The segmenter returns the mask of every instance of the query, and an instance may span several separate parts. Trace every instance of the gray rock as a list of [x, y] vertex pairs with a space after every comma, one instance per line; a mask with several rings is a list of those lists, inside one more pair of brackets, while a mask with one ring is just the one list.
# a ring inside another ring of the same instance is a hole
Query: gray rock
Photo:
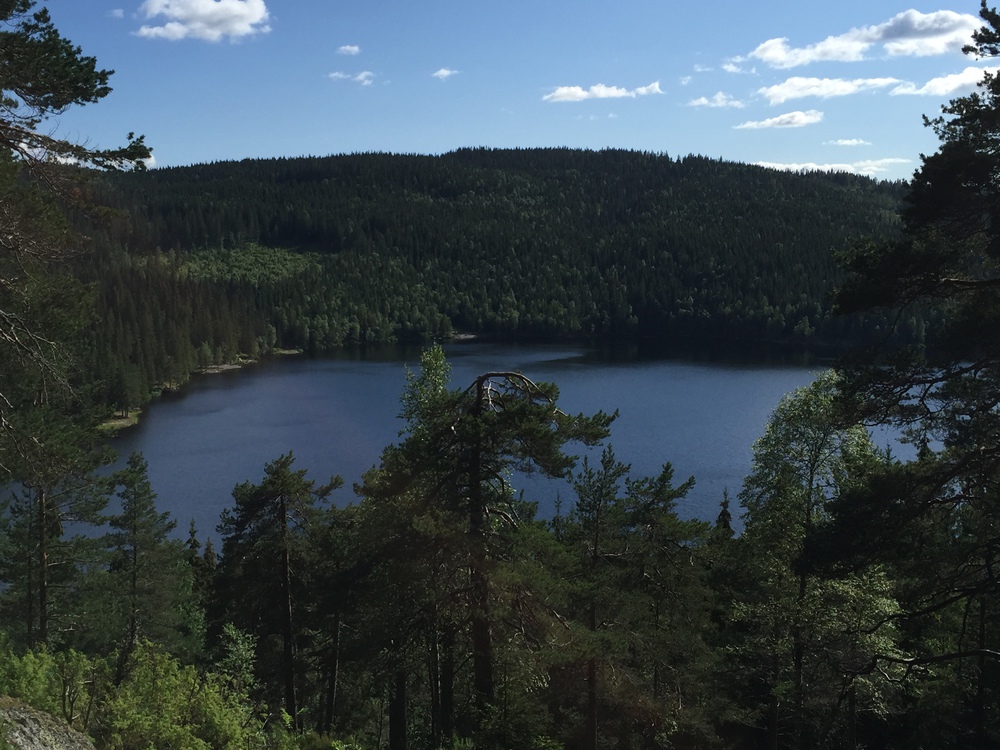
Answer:
[[95, 750], [93, 743], [86, 737], [55, 717], [8, 698], [1, 698], [0, 703], [0, 750]]

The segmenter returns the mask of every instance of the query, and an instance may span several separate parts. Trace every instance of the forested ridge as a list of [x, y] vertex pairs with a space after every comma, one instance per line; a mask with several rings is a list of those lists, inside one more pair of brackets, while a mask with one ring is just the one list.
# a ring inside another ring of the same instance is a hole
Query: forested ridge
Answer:
[[[121, 212], [112, 223], [84, 228], [94, 239], [92, 278], [104, 297], [97, 346], [108, 347], [95, 368], [95, 379], [120, 380], [122, 368], [136, 367], [144, 387], [183, 378], [194, 367], [252, 356], [276, 347], [322, 352], [347, 344], [440, 338], [458, 332], [498, 336], [738, 343], [843, 346], [878, 334], [878, 320], [831, 315], [831, 293], [840, 275], [834, 256], [856, 236], [890, 237], [899, 231], [897, 210], [904, 186], [847, 174], [795, 174], [699, 157], [617, 151], [467, 149], [439, 156], [372, 154], [228, 162], [110, 176], [93, 185], [95, 199]], [[918, 341], [924, 330], [921, 315], [910, 315], [901, 334]]]
[[[141, 171], [149, 151], [140, 135], [115, 150], [96, 150], [53, 139], [45, 121], [69, 107], [101, 101], [111, 74], [66, 40], [32, 0], [0, 2], [0, 694], [43, 710], [91, 736], [99, 749], [382, 749], [883, 750], [993, 748], [1000, 744], [1000, 406], [1000, 155], [997, 150], [1000, 79], [994, 73], [928, 123], [942, 142], [904, 189], [844, 175], [792, 175], [707, 160], [626, 153], [465, 151], [439, 157], [356, 156]], [[182, 381], [193, 369], [296, 344], [317, 351], [344, 342], [447, 334], [456, 328], [511, 335], [717, 335], [708, 301], [719, 305], [726, 274], [735, 267], [761, 285], [724, 334], [756, 340], [854, 330], [850, 318], [811, 316], [810, 284], [828, 278], [837, 315], [870, 314], [876, 340], [779, 403], [753, 450], [753, 466], [737, 495], [721, 497], [715, 520], [683, 520], [674, 510], [697, 478], [675, 477], [668, 456], [655, 476], [638, 476], [612, 446], [615, 414], [566, 413], [556, 385], [502, 370], [454, 384], [441, 346], [429, 345], [400, 395], [402, 431], [348, 496], [334, 467], [300, 467], [289, 452], [235, 486], [217, 527], [180, 533], [150, 484], [146, 459], [135, 453], [116, 471], [100, 427], [112, 403], [125, 410], [157, 384]], [[764, 234], [778, 226], [809, 230], [869, 216], [869, 237], [843, 245], [836, 271], [826, 249]], [[568, 284], [599, 279], [577, 321], [566, 298], [552, 294], [575, 329], [548, 331], [528, 289]], [[564, 499], [553, 518], [541, 518], [514, 478], [525, 470], [566, 481]], [[305, 198], [344, 169], [344, 200], [360, 223], [319, 226], [339, 214]], [[636, 288], [685, 250], [698, 271], [673, 292]], [[969, 53], [1000, 58], [1000, 15], [984, 5]], [[873, 444], [866, 427], [890, 424], [917, 448], [909, 461]], [[693, 241], [739, 217], [760, 232], [727, 248]], [[303, 187], [303, 200], [279, 203], [277, 183], [241, 177], [249, 167]], [[459, 291], [455, 310], [440, 308], [434, 278], [450, 276]], [[707, 220], [675, 226], [659, 212], [663, 205]], [[228, 213], [245, 217], [245, 236], [220, 221]], [[802, 263], [773, 263], [777, 246]], [[0, 724], [0, 747], [14, 736]]]

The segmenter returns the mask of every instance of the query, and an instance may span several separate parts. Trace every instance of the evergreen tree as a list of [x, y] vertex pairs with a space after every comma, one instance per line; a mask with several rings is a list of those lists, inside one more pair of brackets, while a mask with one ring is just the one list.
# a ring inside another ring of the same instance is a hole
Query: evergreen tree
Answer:
[[103, 562], [93, 528], [105, 523], [102, 512], [107, 504], [110, 486], [106, 478], [98, 475], [98, 469], [110, 462], [113, 454], [97, 442], [97, 437], [89, 422], [66, 417], [59, 408], [38, 408], [20, 411], [15, 418], [19, 433], [36, 436], [17, 453], [17, 462], [10, 465], [10, 474], [18, 488], [9, 500], [4, 519], [8, 555], [4, 561], [3, 579], [8, 585], [3, 594], [3, 609], [8, 626], [19, 642], [28, 647], [43, 644], [53, 648], [64, 643], [80, 630], [79, 616], [88, 603], [79, 600], [79, 581], [85, 571], [98, 569]]
[[[45, 8], [33, 12], [34, 0], [9, 0], [0, 5], [0, 209], [5, 238], [0, 255], [0, 384], [0, 435], [16, 445], [27, 439], [16, 431], [10, 420], [12, 408], [22, 406], [13, 390], [21, 378], [39, 379], [49, 388], [68, 383], [65, 353], [55, 336], [61, 328], [51, 326], [59, 311], [72, 311], [74, 296], [68, 304], [48, 292], [60, 286], [55, 269], [77, 252], [62, 211], [65, 206], [82, 206], [81, 192], [75, 189], [84, 171], [66, 164], [113, 169], [139, 164], [149, 153], [141, 138], [130, 138], [127, 147], [101, 151], [53, 137], [44, 122], [72, 106], [96, 102], [108, 94], [110, 71], [98, 69], [95, 61], [59, 34]], [[7, 463], [11, 447], [0, 443], [0, 467]]]
[[267, 464], [262, 482], [256, 486], [247, 480], [233, 489], [234, 506], [224, 511], [218, 528], [223, 544], [218, 576], [223, 601], [229, 604], [228, 616], [236, 626], [257, 638], [259, 643], [275, 639], [281, 644], [279, 653], [258, 652], [258, 667], [264, 685], [272, 685], [274, 679], [282, 684], [282, 699], [280, 703], [269, 696], [272, 709], [281, 704], [297, 726], [301, 727], [300, 704], [298, 693], [301, 667], [298, 651], [303, 611], [311, 597], [302, 585], [309, 579], [304, 564], [309, 558], [307, 548], [313, 526], [322, 522], [322, 503], [343, 481], [337, 476], [321, 487], [306, 478], [306, 470], [293, 470], [294, 457], [290, 452]]
[[[975, 92], [955, 99], [928, 123], [941, 140], [938, 151], [924, 158], [913, 179], [902, 211], [904, 235], [898, 242], [858, 244], [844, 259], [848, 277], [837, 297], [843, 311], [886, 309], [895, 320], [905, 321], [914, 309], [930, 310], [925, 349], [884, 348], [862, 354], [845, 369], [843, 405], [852, 418], [895, 424], [917, 448], [917, 459], [901, 465], [889, 465], [834, 506], [834, 524], [817, 541], [824, 564], [846, 572], [877, 562], [894, 568], [904, 612], [899, 619], [912, 655], [903, 661], [884, 654], [878, 664], [905, 664], [914, 696], [901, 737], [926, 737], [939, 747], [989, 747], [997, 743], [995, 728], [1000, 703], [999, 632], [993, 625], [998, 589], [993, 560], [1000, 543], [996, 522], [1000, 492], [1000, 336], [1000, 235], [996, 229], [1000, 208], [998, 157], [1000, 76], [986, 72]], [[980, 14], [984, 24], [965, 51], [981, 59], [1000, 56], [1000, 14], [983, 2]], [[931, 726], [925, 721], [930, 712], [943, 718]]]
[[114, 479], [119, 488], [121, 512], [110, 517], [108, 587], [112, 597], [110, 611], [116, 632], [118, 659], [114, 680], [119, 685], [132, 667], [134, 650], [144, 640], [156, 642], [178, 655], [191, 659], [200, 653], [203, 634], [203, 615], [195, 598], [194, 585], [195, 571], [187, 564], [182, 543], [170, 536], [176, 525], [166, 512], [158, 513], [155, 503], [156, 495], [149, 484], [146, 461], [141, 454], [134, 453], [129, 456], [126, 468], [116, 473]]
[[[449, 588], [461, 580], [464, 614], [460, 620], [438, 620], [438, 626], [447, 629], [467, 621], [468, 659], [471, 663], [472, 731], [483, 743], [497, 743], [505, 731], [509, 738], [515, 727], [501, 724], [497, 714], [497, 642], [502, 618], [511, 598], [523, 598], [515, 588], [504, 587], [517, 563], [507, 564], [523, 528], [531, 528], [531, 512], [517, 504], [507, 478], [512, 469], [537, 470], [552, 477], [565, 476], [575, 459], [563, 451], [569, 441], [591, 443], [606, 436], [611, 417], [601, 414], [591, 417], [567, 415], [556, 407], [557, 389], [552, 384], [536, 384], [519, 373], [497, 372], [482, 374], [467, 390], [448, 389], [449, 369], [440, 346], [425, 351], [419, 376], [412, 376], [403, 397], [402, 415], [407, 422], [401, 443], [386, 450], [378, 472], [370, 474], [361, 490], [368, 503], [405, 501], [414, 504], [421, 530], [432, 527], [438, 536], [439, 561], [459, 568], [433, 568], [440, 583]], [[442, 683], [442, 693], [452, 690], [447, 681]], [[446, 636], [449, 643], [457, 632]]]

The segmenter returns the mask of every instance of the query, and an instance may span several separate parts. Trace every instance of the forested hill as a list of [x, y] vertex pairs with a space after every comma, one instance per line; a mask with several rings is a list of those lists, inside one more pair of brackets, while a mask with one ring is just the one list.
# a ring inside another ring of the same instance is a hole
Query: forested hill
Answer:
[[[578, 337], [845, 343], [860, 336], [858, 320], [831, 317], [828, 296], [839, 276], [833, 253], [861, 235], [888, 236], [898, 229], [896, 209], [905, 186], [847, 174], [796, 174], [693, 156], [680, 158], [628, 151], [466, 149], [439, 156], [372, 154], [216, 163], [115, 176], [95, 186], [99, 200], [126, 211], [131, 219], [93, 230], [109, 318], [103, 327], [140, 358], [170, 358], [170, 366], [185, 370], [195, 357], [221, 359], [274, 345], [320, 351], [352, 342], [423, 339], [459, 331], [510, 336]], [[178, 351], [143, 352], [136, 342], [150, 338]], [[147, 305], [154, 305], [152, 336], [141, 330]], [[164, 377], [152, 363], [142, 366], [151, 380]], [[160, 330], [161, 324], [191, 326], [191, 330]]]

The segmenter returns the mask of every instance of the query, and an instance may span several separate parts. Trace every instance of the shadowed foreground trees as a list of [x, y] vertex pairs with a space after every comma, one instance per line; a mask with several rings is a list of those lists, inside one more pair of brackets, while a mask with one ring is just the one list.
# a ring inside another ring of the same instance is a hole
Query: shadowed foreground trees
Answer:
[[4, 227], [0, 250], [0, 471], [6, 472], [12, 455], [30, 436], [21, 434], [11, 420], [12, 410], [48, 401], [51, 390], [70, 384], [67, 337], [87, 324], [78, 305], [83, 291], [70, 275], [66, 262], [80, 254], [80, 239], [71, 232], [65, 211], [86, 209], [86, 194], [80, 188], [86, 172], [80, 168], [119, 169], [139, 167], [150, 154], [141, 137], [128, 136], [128, 146], [103, 151], [55, 137], [47, 121], [71, 107], [97, 102], [111, 92], [108, 82], [112, 71], [98, 69], [96, 61], [60, 35], [45, 8], [34, 10], [34, 0], [10, 0], [0, 5], [0, 226]]
[[[516, 372], [486, 372], [464, 391], [448, 390], [449, 369], [439, 346], [424, 353], [420, 375], [412, 377], [403, 398], [403, 418], [408, 422], [401, 443], [385, 450], [380, 467], [368, 475], [360, 491], [377, 514], [379, 504], [410, 503], [409, 523], [423, 527], [431, 522], [442, 545], [443, 564], [460, 565], [459, 571], [438, 568], [434, 577], [443, 577], [458, 589], [444, 592], [442, 604], [452, 608], [461, 602], [451, 624], [445, 623], [444, 639], [450, 651], [456, 638], [467, 639], [467, 657], [471, 662], [471, 710], [467, 731], [485, 743], [496, 743], [516, 730], [517, 717], [506, 716], [497, 702], [497, 639], [509, 646], [518, 626], [510, 633], [512, 623], [530, 615], [518, 608], [534, 598], [516, 572], [516, 555], [529, 554], [523, 547], [526, 533], [534, 524], [534, 507], [517, 500], [510, 484], [512, 471], [537, 471], [552, 477], [564, 476], [576, 459], [563, 451], [568, 442], [592, 444], [606, 436], [612, 417], [600, 413], [592, 417], [566, 415], [557, 405], [558, 390], [551, 384], [534, 382]], [[453, 675], [435, 688], [441, 695], [454, 696]], [[454, 730], [453, 706], [442, 706], [442, 723]], [[436, 609], [438, 602], [431, 601], [425, 605]]]
[[[834, 375], [783, 399], [754, 452], [754, 467], [740, 495], [746, 530], [735, 537], [721, 512], [719, 526], [679, 518], [674, 507], [692, 480], [675, 485], [669, 464], [657, 477], [635, 478], [611, 449], [589, 454], [574, 473], [569, 441], [587, 446], [606, 437], [612, 417], [563, 414], [554, 387], [511, 372], [486, 373], [464, 390], [451, 389], [441, 349], [431, 349], [402, 395], [403, 432], [357, 489], [362, 501], [339, 510], [325, 507], [333, 483], [318, 487], [288, 454], [266, 465], [261, 481], [238, 484], [222, 522], [223, 554], [217, 569], [189, 541], [187, 551], [161, 542], [171, 520], [155, 511], [140, 456], [116, 477], [124, 506], [114, 518], [109, 558], [75, 565], [60, 594], [76, 604], [75, 652], [56, 642], [54, 655], [0, 642], [13, 656], [0, 671], [0, 686], [38, 703], [62, 705], [106, 747], [142, 746], [143, 737], [212, 736], [220, 748], [242, 736], [212, 713], [172, 699], [148, 708], [149, 723], [140, 722], [144, 702], [155, 700], [154, 683], [182, 686], [216, 706], [239, 705], [240, 726], [252, 727], [261, 747], [330, 742], [316, 737], [352, 738], [359, 748], [445, 748], [461, 742], [496, 748], [595, 747], [768, 750], [913, 747], [918, 732], [946, 749], [989, 734], [995, 712], [989, 670], [981, 671], [992, 630], [990, 597], [936, 602], [933, 610], [913, 611], [922, 596], [935, 596], [966, 528], [925, 525], [918, 546], [883, 549], [881, 559], [859, 561], [853, 546], [830, 558], [823, 541], [837, 533], [851, 501], [907, 467], [874, 449], [864, 429], [839, 425]], [[211, 588], [208, 648], [198, 651], [176, 621], [161, 619], [153, 587], [172, 579]], [[535, 503], [515, 490], [525, 469], [571, 479], [572, 504], [547, 522], [535, 518]], [[2, 611], [22, 616], [26, 601], [16, 579], [3, 581]], [[13, 527], [0, 535], [5, 551], [19, 549]], [[82, 638], [98, 629], [98, 617], [110, 638]], [[183, 559], [187, 574], [173, 579], [173, 564]], [[96, 596], [93, 581], [117, 582]], [[164, 647], [142, 640], [156, 632]], [[109, 630], [105, 612], [120, 614]]]
[[[1000, 589], [996, 563], [1000, 540], [996, 522], [1000, 499], [1000, 242], [996, 221], [1000, 214], [999, 150], [1000, 77], [987, 72], [974, 93], [953, 100], [930, 124], [941, 140], [939, 151], [925, 158], [915, 175], [903, 210], [904, 238], [895, 243], [864, 243], [845, 259], [849, 277], [838, 298], [843, 310], [885, 309], [898, 320], [916, 307], [930, 310], [941, 323], [929, 333], [927, 350], [884, 348], [863, 354], [845, 371], [843, 406], [849, 418], [891, 423], [907, 433], [919, 452], [915, 460], [902, 465], [886, 465], [868, 482], [846, 494], [831, 508], [835, 523], [815, 540], [817, 564], [846, 573], [874, 563], [886, 565], [898, 583], [896, 596], [903, 610], [897, 620], [910, 657], [903, 659], [881, 658], [878, 666], [902, 664], [913, 685], [906, 704], [912, 736], [940, 746], [994, 747], [998, 741], [996, 716], [1000, 700], [1000, 632], [995, 625]], [[1000, 16], [983, 2], [981, 16], [985, 24], [965, 51], [981, 59], [1000, 55]], [[928, 722], [931, 710], [942, 719]]]
[[[219, 592], [227, 606], [225, 618], [256, 638], [258, 643], [258, 665], [264, 684], [271, 685], [278, 680], [282, 684], [284, 709], [295, 725], [301, 728], [297, 692], [301, 662], [298, 650], [301, 626], [299, 622], [310, 598], [309, 546], [313, 542], [324, 509], [321, 504], [343, 481], [337, 476], [321, 487], [306, 478], [306, 469], [292, 470], [293, 456], [289, 453], [266, 465], [264, 478], [258, 486], [246, 481], [233, 489], [234, 507], [224, 511], [218, 530], [222, 538], [222, 560], [218, 572]], [[280, 655], [269, 653], [273, 639], [280, 640]], [[272, 659], [278, 663], [265, 666]]]

